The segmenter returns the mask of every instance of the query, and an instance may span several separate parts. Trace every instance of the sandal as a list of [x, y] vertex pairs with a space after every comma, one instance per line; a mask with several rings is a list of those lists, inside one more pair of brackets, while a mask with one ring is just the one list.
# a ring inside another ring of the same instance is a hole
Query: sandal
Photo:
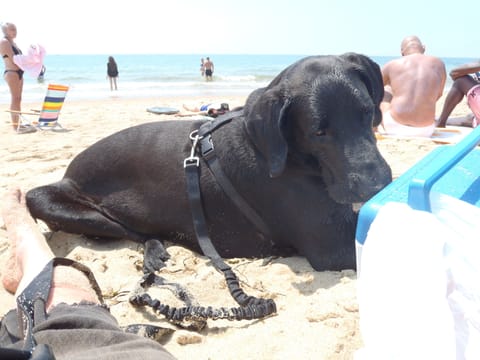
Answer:
[[37, 131], [35, 127], [31, 125], [21, 125], [17, 128], [16, 133], [19, 134], [23, 134], [32, 133]]
[[37, 344], [33, 336], [33, 326], [40, 323], [46, 319], [46, 315], [45, 306], [51, 290], [53, 271], [54, 267], [59, 266], [67, 266], [72, 267], [82, 272], [87, 277], [101, 304], [104, 304], [102, 294], [93, 274], [88, 267], [70, 259], [64, 258], [55, 258], [50, 261], [17, 298], [17, 312], [20, 317], [20, 323], [21, 335], [24, 340], [23, 350], [17, 350], [0, 348], [0, 359], [40, 359], [51, 360], [55, 359], [53, 352], [49, 346], [45, 344]]

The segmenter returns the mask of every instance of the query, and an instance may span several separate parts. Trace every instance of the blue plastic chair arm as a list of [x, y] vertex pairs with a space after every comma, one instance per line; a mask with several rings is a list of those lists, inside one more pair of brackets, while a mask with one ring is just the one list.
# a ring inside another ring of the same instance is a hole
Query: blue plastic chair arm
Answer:
[[431, 166], [426, 168], [411, 180], [408, 190], [408, 205], [414, 209], [431, 212], [430, 195], [431, 188], [435, 183], [438, 180], [461, 160], [480, 143], [480, 126], [476, 128], [460, 142], [450, 148], [448, 155], [450, 155], [448, 161], [442, 162], [434, 162]]

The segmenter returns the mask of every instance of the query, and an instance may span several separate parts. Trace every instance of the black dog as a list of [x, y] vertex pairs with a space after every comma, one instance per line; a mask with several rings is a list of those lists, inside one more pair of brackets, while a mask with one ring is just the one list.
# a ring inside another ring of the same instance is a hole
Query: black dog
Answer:
[[[247, 100], [243, 114], [212, 133], [212, 139], [222, 169], [240, 195], [260, 216], [269, 229], [269, 235], [259, 232], [222, 190], [205, 166], [201, 165], [201, 193], [209, 233], [218, 252], [224, 257], [262, 257], [270, 255], [289, 255], [294, 251], [305, 256], [316, 270], [355, 268], [354, 234], [357, 220], [351, 204], [366, 201], [391, 181], [391, 170], [377, 149], [373, 128], [381, 122], [379, 104], [383, 96], [383, 86], [379, 66], [363, 55], [351, 53], [338, 56], [313, 56], [300, 60], [284, 70], [265, 88], [254, 91]], [[46, 222], [51, 229], [101, 238], [126, 238], [146, 243], [145, 268], [151, 270], [159, 268], [168, 256], [160, 241], [166, 240], [199, 250], [194, 232], [187, 193], [183, 165], [192, 148], [189, 134], [203, 122], [181, 120], [149, 123], [126, 129], [101, 140], [78, 155], [69, 166], [63, 179], [57, 183], [32, 189], [27, 194], [27, 204], [32, 216]]]

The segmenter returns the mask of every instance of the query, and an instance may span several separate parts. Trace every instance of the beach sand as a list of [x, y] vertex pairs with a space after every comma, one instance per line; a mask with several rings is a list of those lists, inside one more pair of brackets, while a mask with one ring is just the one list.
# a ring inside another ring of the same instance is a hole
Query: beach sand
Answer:
[[[356, 294], [356, 273], [351, 270], [336, 272], [315, 272], [303, 257], [295, 257], [263, 260], [237, 259], [228, 261], [242, 282], [243, 289], [250, 295], [274, 298], [278, 307], [278, 314], [262, 320], [234, 322], [209, 320], [205, 330], [196, 332], [176, 328], [150, 312], [132, 307], [128, 302], [128, 292], [132, 290], [141, 275], [142, 254], [139, 245], [126, 240], [112, 243], [88, 240], [81, 236], [57, 232], [48, 239], [56, 255], [75, 259], [89, 266], [95, 274], [113, 314], [121, 325], [136, 323], [149, 323], [173, 328], [174, 332], [162, 340], [166, 348], [179, 359], [353, 359], [356, 350], [362, 347], [362, 339], [359, 329], [359, 315]], [[10, 187], [17, 186], [25, 190], [61, 179], [67, 166], [76, 154], [103, 137], [125, 128], [139, 124], [173, 117], [147, 113], [146, 108], [152, 106], [170, 106], [181, 108], [181, 104], [198, 105], [201, 100], [227, 102], [232, 106], [243, 104], [245, 97], [208, 98], [126, 99], [112, 97], [106, 100], [74, 102], [66, 101], [60, 119], [61, 124], [70, 131], [64, 133], [38, 132], [33, 134], [15, 135], [10, 128], [6, 104], [0, 105], [1, 120], [0, 127], [0, 196]], [[185, 286], [200, 305], [225, 306], [236, 306], [225, 287], [223, 276], [208, 265], [204, 257], [177, 246], [170, 246], [168, 250], [172, 256], [168, 266], [163, 272], [164, 276]], [[427, 139], [402, 139], [384, 138], [378, 140], [378, 146], [397, 177], [439, 144]], [[3, 221], [0, 227], [0, 270], [7, 260], [8, 241]], [[0, 309], [5, 312], [14, 306], [13, 296], [0, 289]], [[463, 102], [452, 115], [462, 117], [470, 112]], [[39, 226], [47, 235], [49, 230], [39, 221]], [[41, 104], [24, 104], [23, 108], [37, 107]], [[438, 104], [437, 115], [440, 110], [443, 99]]]

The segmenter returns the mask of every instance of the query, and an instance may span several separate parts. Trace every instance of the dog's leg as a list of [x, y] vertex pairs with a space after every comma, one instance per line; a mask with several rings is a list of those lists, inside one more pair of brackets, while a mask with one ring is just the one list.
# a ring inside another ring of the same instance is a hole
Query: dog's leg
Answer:
[[150, 239], [145, 242], [144, 254], [143, 269], [143, 273], [150, 273], [160, 269], [165, 266], [165, 262], [171, 257], [168, 253], [160, 240], [156, 239]]
[[143, 270], [147, 273], [156, 271], [165, 266], [164, 262], [169, 259], [169, 255], [160, 240], [147, 238], [143, 235], [130, 230], [110, 216], [98, 205], [92, 200], [77, 192], [67, 180], [53, 185], [38, 187], [26, 193], [26, 202], [32, 216], [43, 221], [54, 231], [60, 230], [71, 233], [83, 234], [89, 237], [116, 239], [127, 239], [141, 243], [145, 245]]
[[60, 230], [71, 233], [83, 234], [89, 237], [107, 238], [114, 239], [128, 239], [142, 243], [145, 241], [145, 237], [130, 230], [107, 214], [96, 204], [78, 193], [73, 189], [65, 187], [48, 185], [36, 188], [27, 192], [26, 197], [26, 204], [32, 216], [45, 222], [51, 230], [56, 231]]

